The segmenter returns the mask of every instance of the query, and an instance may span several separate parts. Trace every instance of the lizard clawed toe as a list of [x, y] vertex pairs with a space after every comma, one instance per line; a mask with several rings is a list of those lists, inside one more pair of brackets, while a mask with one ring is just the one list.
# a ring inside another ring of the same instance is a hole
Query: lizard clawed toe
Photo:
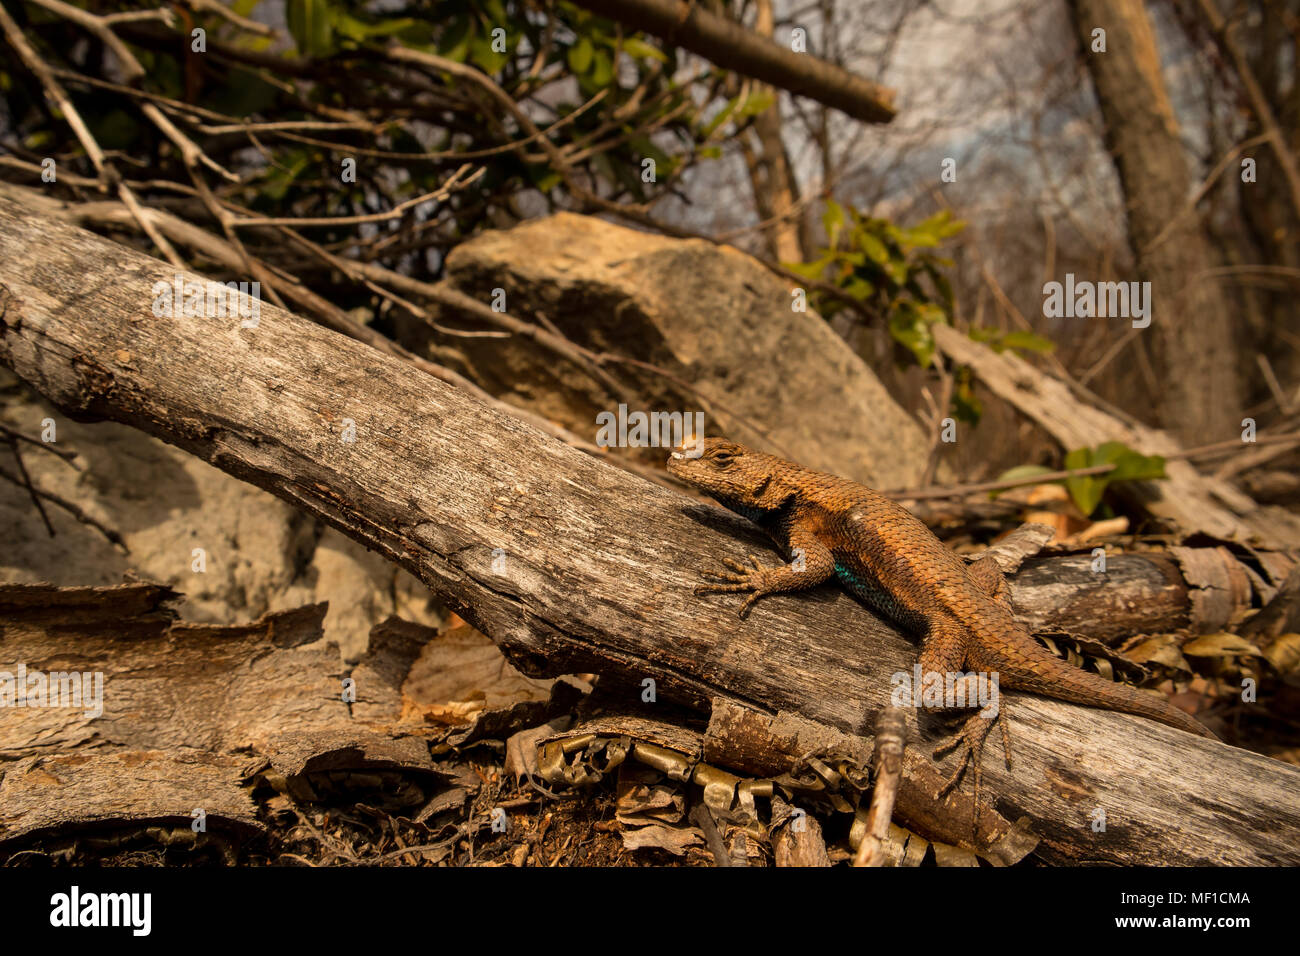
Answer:
[[932, 757], [937, 760], [949, 752], [961, 748], [961, 759], [955, 771], [936, 794], [936, 800], [941, 800], [959, 784], [968, 767], [972, 767], [974, 776], [973, 811], [973, 825], [978, 832], [982, 783], [982, 770], [980, 764], [984, 742], [995, 723], [1002, 723], [1003, 740], [1008, 769], [1010, 769], [1009, 741], [1005, 724], [1000, 715], [988, 718], [975, 714], [964, 723], [962, 729], [932, 751]]
[[725, 557], [721, 559], [723, 563], [729, 570], [724, 570], [706, 567], [701, 569], [700, 574], [705, 577], [714, 578], [730, 583], [746, 583], [754, 574], [755, 570], [760, 571], [764, 570], [756, 557], [752, 557], [753, 569], [733, 559]]
[[771, 570], [764, 567], [756, 556], [751, 556], [752, 568], [730, 558], [720, 559], [731, 570], [722, 570], [714, 568], [703, 568], [700, 572], [701, 576], [714, 580], [696, 585], [693, 592], [697, 595], [716, 593], [751, 593], [737, 613], [743, 619], [760, 598], [771, 592], [768, 576]]

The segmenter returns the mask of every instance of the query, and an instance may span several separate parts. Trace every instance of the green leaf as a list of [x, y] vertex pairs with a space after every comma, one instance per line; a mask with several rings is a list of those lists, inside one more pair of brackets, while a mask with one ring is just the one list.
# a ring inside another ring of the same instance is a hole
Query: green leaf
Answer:
[[1119, 442], [1109, 442], [1099, 446], [1095, 455], [1095, 464], [1114, 463], [1115, 469], [1104, 476], [1108, 482], [1131, 480], [1157, 480], [1166, 478], [1165, 467], [1165, 459], [1161, 456], [1145, 456], [1131, 449]]
[[455, 62], [464, 63], [468, 57], [470, 44], [473, 33], [473, 25], [468, 17], [462, 16], [453, 19], [439, 39], [438, 46], [438, 51], [440, 55]]
[[287, 156], [280, 166], [272, 167], [266, 178], [266, 184], [261, 191], [261, 195], [277, 203], [281, 202], [294, 179], [310, 164], [310, 156], [306, 150], [299, 150]]
[[1018, 330], [1003, 336], [999, 344], [1002, 349], [1019, 349], [1041, 353], [1052, 352], [1055, 348], [1055, 343], [1043, 336], [1028, 331]]
[[469, 49], [469, 59], [473, 64], [479, 66], [488, 76], [493, 76], [500, 72], [510, 58], [509, 50], [499, 52], [493, 49], [493, 39], [488, 35], [480, 35], [476, 33], [470, 40]]
[[490, 25], [495, 26], [504, 26], [508, 23], [510, 19], [505, 6], [502, 0], [481, 0], [481, 5], [484, 11], [490, 19]]
[[[1052, 473], [1052, 469], [1039, 465], [1020, 465], [1007, 470], [997, 477], [996, 481], [1000, 483], [1007, 483]], [[995, 498], [1008, 489], [998, 489], [990, 493], [990, 498]]]
[[1018, 349], [1041, 353], [1052, 352], [1056, 345], [1049, 339], [1031, 332], [1021, 330], [1005, 333], [989, 327], [978, 327], [969, 330], [969, 337], [975, 341], [988, 344], [995, 351], [1000, 353], [1009, 349]]
[[909, 273], [906, 263], [898, 260], [892, 259], [884, 263], [883, 267], [886, 274], [889, 278], [896, 286], [901, 287], [907, 284]]
[[419, 22], [411, 18], [397, 18], [376, 23], [369, 23], [359, 19], [344, 11], [336, 10], [332, 14], [333, 29], [338, 33], [357, 42], [362, 42], [373, 37], [402, 33]]
[[592, 85], [599, 88], [608, 87], [613, 81], [613, 64], [610, 56], [605, 50], [596, 50], [592, 57], [592, 67], [589, 79]]
[[918, 320], [930, 324], [936, 323], [947, 324], [948, 317], [946, 313], [942, 308], [931, 302], [922, 302], [916, 306], [918, 316]]
[[856, 276], [844, 285], [844, 291], [851, 296], [859, 301], [865, 302], [871, 298], [875, 292], [875, 288], [873, 284], [866, 280]]
[[924, 271], [929, 275], [937, 290], [946, 308], [951, 312], [954, 305], [954, 293], [950, 282], [947, 277], [938, 270], [933, 263], [926, 261], [923, 265]]
[[799, 275], [812, 281], [817, 281], [821, 279], [827, 266], [833, 260], [829, 254], [820, 259], [809, 263], [800, 263], [794, 262], [782, 263], [783, 267]]
[[333, 33], [330, 8], [327, 0], [288, 0], [286, 14], [288, 27], [300, 53], [309, 57], [324, 57], [333, 52]]
[[965, 229], [966, 223], [960, 220], [953, 220], [951, 210], [944, 209], [919, 224], [928, 232], [932, 233], [940, 239], [944, 239], [957, 235]]
[[[1087, 516], [1091, 515], [1100, 503], [1106, 483], [1101, 476], [1071, 476], [1065, 480], [1065, 486], [1072, 500], [1081, 513]], [[1087, 468], [1094, 464], [1091, 448], [1074, 449], [1066, 455], [1064, 466], [1066, 470], [1071, 470]]]
[[[822, 256], [832, 268], [828, 279], [849, 296], [869, 304], [889, 317], [890, 336], [925, 367], [933, 360], [934, 346], [930, 325], [937, 321], [947, 322], [954, 306], [952, 286], [938, 268], [946, 261], [928, 252], [912, 252], [914, 246], [937, 246], [941, 239], [964, 228], [945, 211], [906, 231], [889, 221], [864, 214], [852, 206], [828, 200], [822, 218], [828, 240]], [[982, 412], [969, 382], [963, 394], [952, 399], [969, 421], [977, 421]], [[1042, 344], [1037, 339], [1025, 338], [1018, 343], [1027, 348]], [[748, 112], [756, 105], [748, 99], [742, 110]]]
[[594, 52], [594, 48], [590, 40], [584, 36], [568, 50], [567, 60], [570, 70], [577, 75], [582, 75], [587, 73], [591, 65]]
[[859, 244], [863, 251], [873, 262], [883, 266], [890, 258], [888, 249], [878, 237], [868, 232], [860, 232], [858, 238]]
[[919, 320], [915, 312], [908, 308], [897, 310], [889, 319], [890, 332], [893, 339], [913, 354], [921, 368], [928, 368], [932, 360], [935, 349], [935, 345], [929, 323]]
[[937, 235], [922, 224], [907, 230], [897, 239], [905, 249], [931, 247], [937, 247], [940, 241]]
[[251, 69], [231, 66], [227, 75], [227, 82], [214, 90], [203, 105], [227, 114], [243, 117], [270, 108], [280, 96], [280, 91]]
[[730, 116], [739, 104], [739, 96], [730, 99], [706, 125], [701, 132], [702, 138], [709, 138]]
[[[27, 136], [22, 140], [24, 147], [30, 150], [37, 150], [41, 149], [52, 142], [54, 137], [52, 131], [48, 129], [41, 129], [35, 131]], [[103, 140], [102, 132], [96, 139]]]
[[845, 221], [844, 207], [832, 199], [828, 199], [822, 219], [823, 225], [827, 235], [827, 246], [832, 249], [836, 247], [839, 233]]
[[623, 48], [629, 55], [641, 59], [653, 59], [667, 64], [669, 58], [661, 49], [635, 37], [631, 37], [623, 39]]
[[103, 149], [127, 149], [142, 136], [140, 124], [128, 113], [120, 109], [113, 109], [106, 112], [85, 113], [85, 119], [93, 135]]
[[545, 194], [562, 182], [562, 175], [550, 167], [538, 165], [528, 166], [528, 176], [534, 187]]
[[764, 112], [776, 102], [776, 93], [768, 87], [754, 91], [750, 94], [739, 109], [738, 119], [743, 120]]
[[[647, 137], [643, 136], [629, 138], [629, 146], [639, 154], [640, 159], [649, 158], [653, 159], [659, 174], [667, 174], [674, 160]], [[640, 165], [638, 161], [638, 170]]]
[[332, 19], [333, 30], [340, 35], [357, 43], [366, 40], [368, 24], [342, 11], [334, 11]]
[[1071, 470], [1109, 464], [1116, 466], [1110, 472], [1093, 476], [1077, 476], [1066, 479], [1066, 487], [1077, 507], [1086, 515], [1091, 515], [1100, 503], [1107, 487], [1116, 481], [1155, 480], [1166, 478], [1165, 459], [1160, 456], [1144, 456], [1120, 442], [1114, 441], [1102, 444], [1095, 449], [1084, 448], [1073, 450], [1065, 458], [1065, 468]]

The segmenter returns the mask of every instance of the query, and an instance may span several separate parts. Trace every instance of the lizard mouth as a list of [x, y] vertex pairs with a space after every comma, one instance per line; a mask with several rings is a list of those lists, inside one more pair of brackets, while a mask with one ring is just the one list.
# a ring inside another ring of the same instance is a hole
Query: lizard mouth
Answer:
[[702, 455], [702, 451], [678, 450], [673, 450], [670, 454], [667, 464], [668, 470], [673, 471], [678, 468], [685, 466], [688, 462], [699, 461]]

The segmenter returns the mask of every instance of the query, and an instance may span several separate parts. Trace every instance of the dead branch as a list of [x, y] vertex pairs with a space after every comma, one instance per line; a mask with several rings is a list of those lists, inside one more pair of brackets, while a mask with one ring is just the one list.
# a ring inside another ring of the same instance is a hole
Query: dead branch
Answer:
[[802, 96], [806, 96], [865, 122], [887, 122], [894, 117], [893, 94], [890, 90], [856, 76], [831, 63], [806, 54], [796, 53], [696, 4], [673, 0], [577, 0], [578, 5], [694, 52], [716, 64]]

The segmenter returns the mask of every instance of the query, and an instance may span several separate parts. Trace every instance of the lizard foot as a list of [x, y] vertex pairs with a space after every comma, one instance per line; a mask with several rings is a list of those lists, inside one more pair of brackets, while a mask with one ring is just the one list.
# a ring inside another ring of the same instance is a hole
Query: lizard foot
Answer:
[[701, 575], [717, 581], [698, 585], [693, 589], [696, 595], [715, 593], [737, 593], [752, 592], [737, 614], [741, 617], [745, 617], [749, 610], [761, 597], [773, 592], [768, 576], [773, 569], [765, 568], [756, 557], [751, 557], [752, 569], [730, 558], [721, 559], [730, 570], [724, 570], [707, 568], [701, 569]]
[[958, 748], [962, 748], [961, 759], [957, 769], [935, 796], [940, 800], [959, 783], [969, 766], [974, 770], [974, 799], [973, 825], [978, 832], [982, 775], [980, 763], [984, 742], [995, 724], [1000, 724], [1001, 728], [1004, 754], [1007, 770], [1011, 769], [1009, 738], [1006, 723], [1000, 711], [997, 716], [989, 718], [976, 714], [968, 719], [959, 732], [933, 750], [932, 757], [937, 759]]

